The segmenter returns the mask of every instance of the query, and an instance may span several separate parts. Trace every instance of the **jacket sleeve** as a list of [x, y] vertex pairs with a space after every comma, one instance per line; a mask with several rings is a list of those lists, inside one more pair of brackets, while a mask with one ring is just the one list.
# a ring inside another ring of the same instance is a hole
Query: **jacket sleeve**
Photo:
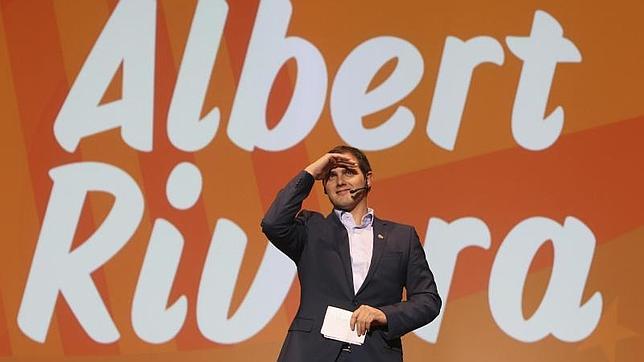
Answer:
[[290, 258], [297, 263], [306, 241], [306, 227], [305, 223], [310, 213], [304, 211], [300, 212], [304, 200], [309, 194], [315, 181], [312, 175], [305, 171], [302, 171], [294, 178], [279, 192], [266, 213], [261, 223], [262, 230], [269, 240], [273, 244]]
[[433, 275], [426, 260], [425, 254], [415, 229], [410, 228], [410, 234], [409, 256], [406, 271], [406, 279], [405, 284], [407, 300], [399, 303], [380, 307], [387, 317], [387, 326], [384, 332], [385, 338], [390, 339], [398, 338], [407, 333], [423, 326], [434, 320], [439, 313], [442, 302], [437, 290]]

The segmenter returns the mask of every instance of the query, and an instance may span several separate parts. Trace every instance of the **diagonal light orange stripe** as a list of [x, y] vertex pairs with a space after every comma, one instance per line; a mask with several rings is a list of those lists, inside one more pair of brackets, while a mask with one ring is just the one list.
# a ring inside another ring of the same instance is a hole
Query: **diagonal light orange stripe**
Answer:
[[[485, 221], [491, 231], [492, 245], [490, 250], [467, 250], [458, 262], [451, 293], [456, 296], [468, 294], [486, 288], [490, 267], [496, 251], [506, 234], [519, 222], [531, 216], [545, 216], [562, 223], [566, 216], [575, 216], [585, 223], [593, 232], [599, 244], [642, 224], [644, 217], [644, 191], [641, 187], [644, 182], [641, 156], [644, 152], [640, 137], [644, 130], [644, 118], [636, 118], [563, 136], [553, 147], [541, 152], [512, 149], [498, 152], [410, 174], [375, 184], [372, 200], [380, 215], [394, 216], [416, 226], [421, 238], [425, 234], [429, 218], [438, 217], [448, 221], [467, 216], [477, 217]], [[537, 260], [535, 264], [544, 266], [544, 262]]]

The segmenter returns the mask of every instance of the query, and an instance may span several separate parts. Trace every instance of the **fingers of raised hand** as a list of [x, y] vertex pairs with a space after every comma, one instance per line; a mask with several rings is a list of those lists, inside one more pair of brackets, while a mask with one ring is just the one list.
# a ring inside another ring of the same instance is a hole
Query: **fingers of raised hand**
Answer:
[[307, 169], [316, 179], [321, 180], [326, 178], [331, 170], [338, 167], [351, 168], [357, 167], [357, 165], [349, 156], [342, 154], [332, 153], [328, 153], [323, 156], [308, 167]]
[[355, 162], [348, 156], [344, 154], [332, 153], [330, 154], [326, 154], [329, 156], [328, 160], [328, 164], [329, 168], [340, 167], [355, 167], [357, 166]]
[[314, 162], [304, 169], [312, 175], [313, 175], [315, 179], [323, 179], [328, 173], [330, 169], [334, 167], [336, 154], [325, 154]]

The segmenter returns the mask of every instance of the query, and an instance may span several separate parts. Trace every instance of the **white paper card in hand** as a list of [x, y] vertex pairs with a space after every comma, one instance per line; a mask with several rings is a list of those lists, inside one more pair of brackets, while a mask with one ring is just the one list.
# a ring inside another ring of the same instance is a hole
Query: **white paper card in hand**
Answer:
[[324, 337], [348, 343], [360, 345], [364, 343], [365, 335], [359, 337], [357, 334], [357, 328], [352, 331], [350, 327], [350, 320], [353, 313], [350, 311], [328, 305], [321, 331]]

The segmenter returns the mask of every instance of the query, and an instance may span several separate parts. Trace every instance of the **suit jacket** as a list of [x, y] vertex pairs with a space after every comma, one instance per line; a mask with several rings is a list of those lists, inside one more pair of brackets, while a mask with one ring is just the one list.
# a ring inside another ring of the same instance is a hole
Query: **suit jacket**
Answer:
[[[301, 209], [302, 203], [310, 192], [315, 180], [307, 171], [302, 171], [280, 191], [262, 221], [262, 230], [271, 242], [296, 263], [301, 287], [300, 306], [287, 334], [278, 359], [282, 361], [335, 361], [343, 343], [323, 337], [320, 331], [328, 305], [353, 311], [363, 304], [378, 308], [384, 312], [387, 318], [387, 326], [373, 328], [368, 332], [363, 345], [353, 346], [351, 356], [353, 361], [402, 361], [401, 336], [430, 322], [438, 315], [441, 304], [432, 273], [426, 261], [425, 254], [413, 227], [375, 218], [373, 224], [373, 255], [367, 276], [359, 290], [354, 293], [348, 236], [347, 231], [333, 211], [325, 217], [319, 213]], [[402, 288], [406, 289], [407, 301], [402, 301]]]

